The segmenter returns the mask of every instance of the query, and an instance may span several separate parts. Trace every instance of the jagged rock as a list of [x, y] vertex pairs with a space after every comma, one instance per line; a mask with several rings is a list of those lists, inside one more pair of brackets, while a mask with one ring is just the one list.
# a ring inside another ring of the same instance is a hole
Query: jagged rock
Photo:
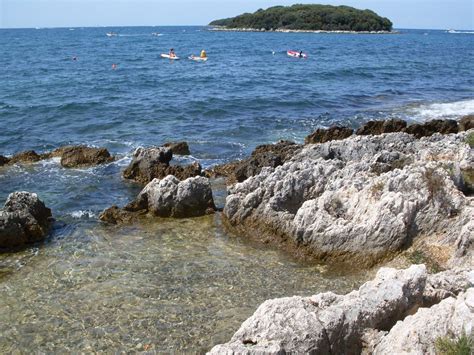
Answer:
[[213, 200], [211, 186], [209, 180], [203, 177], [197, 177], [189, 178], [183, 181], [179, 181], [176, 177], [170, 175], [162, 179], [155, 179], [144, 188], [137, 198], [138, 202], [144, 198], [148, 205], [148, 211], [157, 216], [180, 218], [201, 216], [214, 211], [215, 207]]
[[378, 135], [386, 133], [403, 132], [407, 126], [407, 122], [402, 120], [396, 119], [389, 119], [391, 120], [377, 121], [370, 121], [366, 123], [362, 126], [356, 131], [356, 135]]
[[[309, 145], [284, 164], [276, 168], [263, 168], [260, 173], [230, 188], [223, 214], [229, 225], [245, 235], [278, 243], [282, 240], [288, 247], [296, 247], [299, 254], [306, 250], [313, 257], [324, 259], [354, 259], [361, 263], [369, 264], [408, 246], [414, 238], [436, 233], [443, 237], [445, 245], [453, 245], [473, 208], [452, 180], [460, 179], [460, 166], [470, 159], [471, 151], [468, 145], [464, 142], [465, 134], [442, 136], [438, 135], [421, 140], [404, 133], [394, 133], [378, 136], [355, 136], [344, 141], [335, 141], [318, 145]], [[373, 172], [373, 166], [380, 161], [396, 163], [386, 172]]]
[[437, 353], [435, 345], [438, 338], [458, 336], [465, 334], [470, 337], [474, 327], [474, 288], [471, 287], [456, 297], [450, 297], [431, 307], [419, 309], [415, 314], [407, 317], [402, 321], [400, 321], [392, 328], [388, 334], [383, 337], [373, 351], [373, 355], [394, 354], [433, 354]]
[[259, 173], [263, 167], [276, 167], [281, 165], [296, 154], [301, 148], [301, 146], [290, 141], [279, 141], [278, 143], [257, 146], [249, 158], [237, 162], [233, 162], [216, 166], [205, 172], [206, 176], [211, 177], [226, 176], [229, 184], [243, 181], [250, 177]]
[[469, 115], [462, 117], [459, 122], [459, 131], [467, 131], [471, 129], [474, 129], [474, 115]]
[[199, 176], [201, 175], [202, 171], [200, 164], [195, 162], [186, 166], [174, 165], [168, 165], [172, 158], [172, 153], [171, 149], [163, 147], [157, 148], [139, 148], [134, 152], [134, 156], [132, 161], [123, 173], [124, 178], [133, 180], [145, 184], [150, 183], [154, 178], [161, 179], [169, 175], [173, 175], [180, 180], [184, 180], [190, 177]]
[[427, 276], [426, 269], [422, 264], [405, 270], [397, 270], [385, 268], [380, 269], [375, 279], [361, 286], [359, 290], [343, 296], [328, 292], [309, 297], [294, 297], [271, 300], [264, 302], [251, 317], [244, 322], [228, 343], [214, 347], [209, 354], [279, 354], [292, 353], [339, 354], [360, 354], [362, 347], [362, 336], [366, 328], [381, 330], [390, 329], [397, 321], [404, 318], [410, 311], [421, 303]]
[[10, 159], [4, 156], [0, 155], [0, 166], [2, 166], [8, 164], [10, 161]]
[[430, 136], [436, 133], [445, 134], [450, 134], [458, 132], [458, 125], [457, 121], [453, 120], [434, 120], [419, 124], [414, 124], [407, 127], [406, 130], [407, 133], [412, 134], [417, 138], [420, 138]]
[[61, 156], [61, 164], [63, 167], [70, 168], [99, 165], [113, 161], [114, 159], [110, 154], [107, 149], [103, 148], [98, 148], [83, 146], [72, 146], [68, 147], [63, 147], [53, 152], [51, 156]]
[[346, 127], [335, 126], [328, 129], [318, 129], [314, 132], [305, 138], [305, 144], [309, 144], [324, 143], [335, 140], [341, 140], [345, 139], [349, 137], [353, 134], [353, 129]]
[[172, 153], [176, 155], [190, 155], [191, 153], [189, 148], [188, 143], [183, 141], [184, 142], [168, 142], [163, 145], [163, 146], [168, 148], [171, 149]]
[[0, 212], [0, 248], [5, 249], [13, 248], [21, 246], [25, 244], [31, 243], [43, 240], [48, 232], [51, 221], [51, 210], [45, 206], [43, 202], [38, 198], [36, 194], [27, 192], [16, 192], [9, 195], [4, 207]]
[[129, 223], [135, 220], [138, 215], [142, 215], [148, 213], [161, 217], [183, 218], [196, 217], [213, 213], [216, 209], [213, 198], [209, 179], [200, 176], [194, 177], [182, 181], [171, 175], [169, 175], [162, 179], [155, 179], [144, 187], [136, 199], [121, 209], [115, 206], [105, 210], [99, 217], [102, 221], [114, 224], [125, 223]]
[[16, 154], [10, 159], [9, 164], [24, 163], [32, 163], [41, 160], [41, 157], [35, 151], [31, 150], [27, 151], [26, 151]]
[[99, 219], [104, 222], [111, 224], [120, 224], [131, 223], [136, 220], [138, 214], [131, 213], [131, 212], [114, 205], [109, 208], [105, 210], [99, 215]]

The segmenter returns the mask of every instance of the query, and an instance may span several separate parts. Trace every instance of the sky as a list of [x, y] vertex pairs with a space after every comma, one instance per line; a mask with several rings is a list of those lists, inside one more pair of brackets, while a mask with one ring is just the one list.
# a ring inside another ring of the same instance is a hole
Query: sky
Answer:
[[286, 0], [194, 0], [36, 0], [0, 0], [0, 28], [63, 27], [102, 26], [126, 26], [205, 25], [215, 19], [230, 17], [246, 12], [253, 12], [260, 8], [265, 8], [277, 5], [290, 5], [296, 3], [318, 3], [336, 5], [347, 5], [362, 9], [371, 9], [379, 14], [392, 20], [395, 28], [445, 29], [474, 30], [474, 0], [328, 0], [324, 1]]

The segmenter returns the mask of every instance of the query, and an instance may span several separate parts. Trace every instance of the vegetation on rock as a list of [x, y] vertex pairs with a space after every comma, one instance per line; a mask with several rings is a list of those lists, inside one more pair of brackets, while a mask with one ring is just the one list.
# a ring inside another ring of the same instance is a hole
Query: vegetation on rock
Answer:
[[281, 29], [296, 30], [317, 30], [332, 31], [336, 30], [353, 31], [392, 31], [392, 22], [388, 19], [380, 16], [370, 10], [360, 10], [348, 6], [314, 5], [302, 5], [298, 4], [289, 7], [279, 6], [271, 7], [265, 10], [261, 9], [252, 14], [246, 13], [235, 17], [213, 21], [209, 25], [218, 26], [224, 26], [228, 28], [247, 28], [271, 30]]

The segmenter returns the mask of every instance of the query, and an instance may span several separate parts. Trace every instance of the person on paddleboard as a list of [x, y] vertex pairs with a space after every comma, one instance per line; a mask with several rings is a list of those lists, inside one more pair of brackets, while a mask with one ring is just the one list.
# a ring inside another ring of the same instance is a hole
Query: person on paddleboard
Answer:
[[175, 58], [176, 56], [176, 55], [173, 48], [171, 48], [169, 52], [170, 59], [171, 58]]
[[205, 50], [203, 49], [200, 54], [200, 57], [204, 59], [205, 58], [207, 58], [207, 54]]
[[300, 51], [299, 53], [299, 57], [302, 58], [303, 56], [303, 51]]

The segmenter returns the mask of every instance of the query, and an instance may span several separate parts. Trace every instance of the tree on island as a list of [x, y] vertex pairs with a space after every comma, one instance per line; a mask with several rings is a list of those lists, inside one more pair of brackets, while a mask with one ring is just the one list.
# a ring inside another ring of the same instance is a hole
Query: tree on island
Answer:
[[347, 6], [315, 5], [302, 5], [299, 4], [288, 7], [282, 6], [277, 6], [271, 7], [265, 10], [260, 9], [253, 13], [245, 13], [235, 17], [213, 21], [209, 24], [212, 26], [224, 26], [229, 29], [236, 28], [244, 28], [272, 30], [314, 30], [333, 31], [339, 30], [348, 31], [391, 31], [393, 24], [388, 18], [381, 17], [371, 10], [360, 10]]

